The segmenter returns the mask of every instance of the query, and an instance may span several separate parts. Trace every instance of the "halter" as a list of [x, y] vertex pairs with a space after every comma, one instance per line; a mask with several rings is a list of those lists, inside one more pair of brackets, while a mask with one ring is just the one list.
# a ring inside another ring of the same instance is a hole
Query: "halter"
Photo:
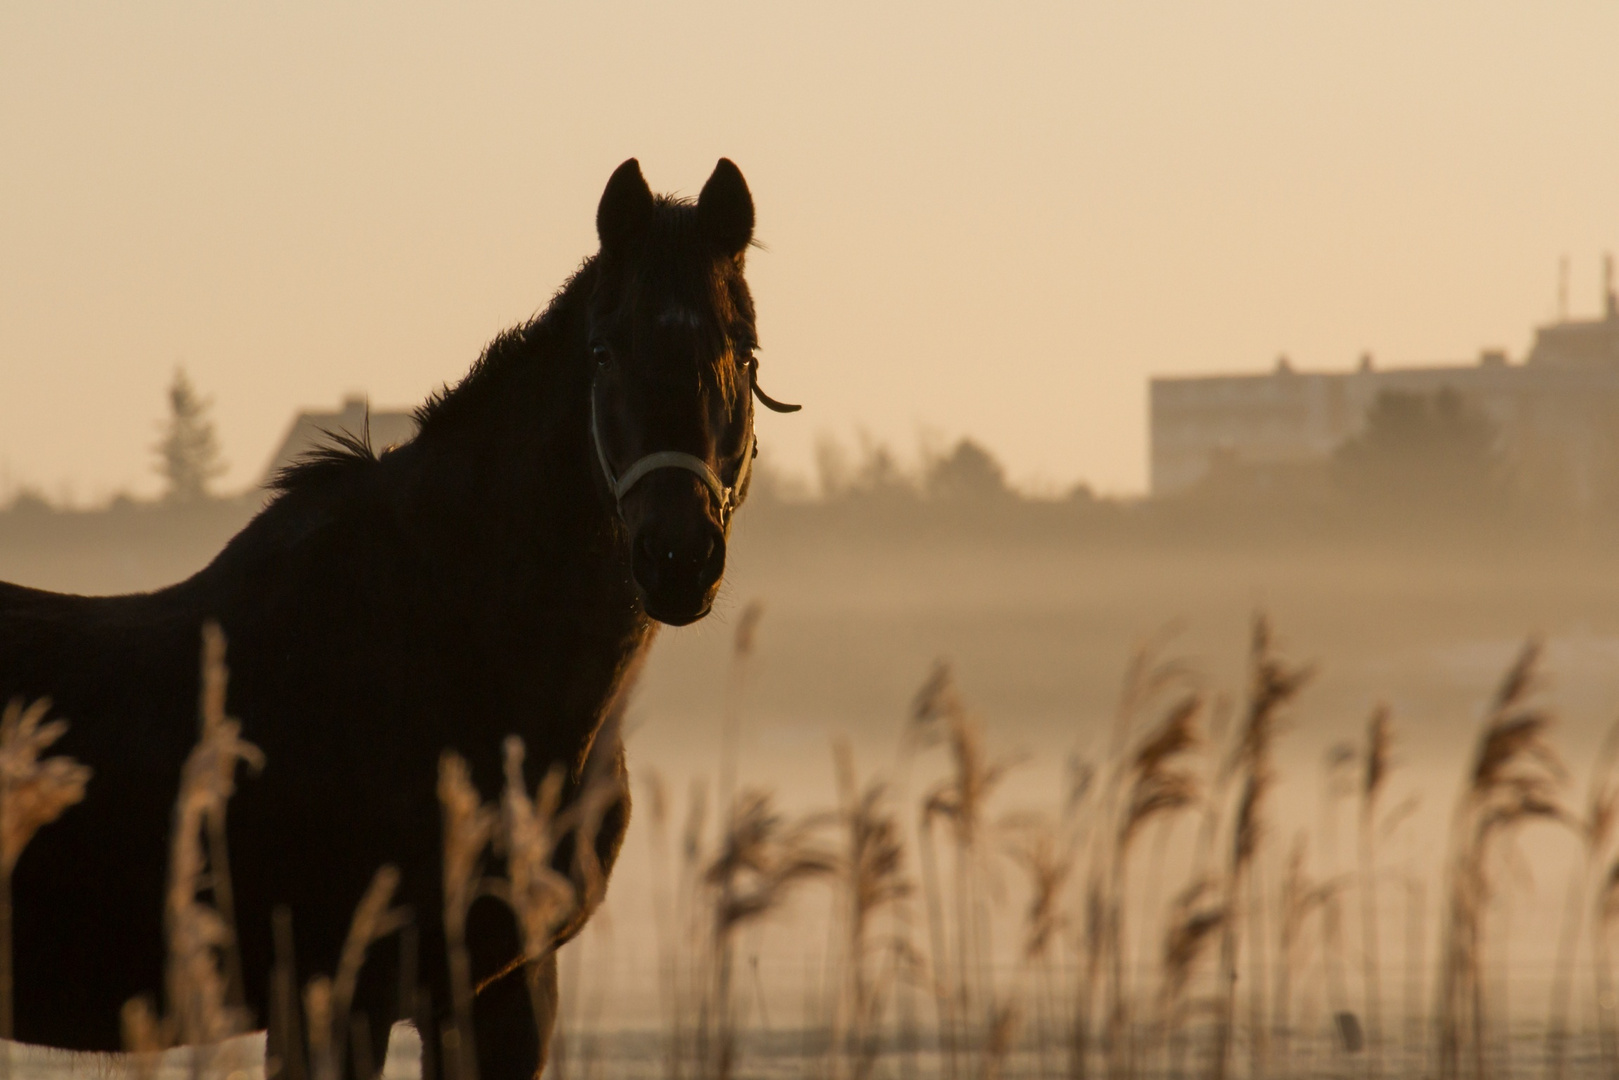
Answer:
[[591, 433], [600, 468], [615, 501], [615, 506], [622, 520], [622, 499], [641, 480], [651, 473], [661, 469], [681, 469], [695, 474], [713, 495], [718, 503], [721, 526], [728, 532], [731, 517], [741, 500], [741, 493], [746, 486], [756, 448], [756, 441], [749, 416], [749, 430], [735, 483], [727, 487], [706, 461], [690, 453], [668, 450], [655, 451], [638, 458], [620, 477], [615, 475], [609, 462], [601, 439], [596, 406], [596, 385], [593, 379], [590, 393]]
[[[735, 483], [727, 488], [706, 461], [689, 453], [666, 450], [652, 452], [635, 461], [622, 476], [615, 476], [601, 440], [596, 407], [596, 384], [593, 378], [590, 389], [591, 433], [600, 469], [615, 501], [615, 508], [622, 521], [622, 499], [639, 481], [653, 471], [669, 468], [683, 469], [697, 476], [718, 502], [722, 528], [728, 533], [732, 514], [740, 503], [757, 449], [750, 410], [748, 435]], [[758, 385], [758, 359], [750, 356], [747, 365], [751, 394], [772, 411], [785, 414], [800, 411], [801, 405], [779, 402], [763, 392]]]

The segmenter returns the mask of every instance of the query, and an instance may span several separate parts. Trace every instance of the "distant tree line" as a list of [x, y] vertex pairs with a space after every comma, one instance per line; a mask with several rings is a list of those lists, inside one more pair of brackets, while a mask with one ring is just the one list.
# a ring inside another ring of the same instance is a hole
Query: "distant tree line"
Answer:
[[[1510, 444], [1496, 423], [1455, 389], [1427, 393], [1386, 390], [1371, 403], [1360, 431], [1322, 459], [1260, 464], [1225, 454], [1212, 461], [1205, 477], [1189, 491], [1162, 498], [1097, 498], [1082, 482], [1061, 493], [1030, 494], [1009, 482], [1004, 466], [984, 444], [965, 436], [906, 461], [881, 442], [862, 437], [854, 446], [828, 439], [818, 446], [813, 480], [782, 473], [761, 459], [746, 520], [763, 533], [777, 528], [869, 531], [872, 539], [959, 533], [1008, 538], [1017, 535], [1196, 544], [1334, 540], [1440, 531], [1448, 535], [1619, 538], [1619, 415], [1606, 442], [1588, 447], [1583, 470], [1570, 470], [1569, 445]], [[224, 470], [209, 404], [181, 369], [166, 391], [167, 413], [154, 449], [164, 490], [153, 511], [217, 503], [211, 486]], [[52, 512], [44, 497], [25, 488], [0, 509], [18, 519]], [[121, 495], [109, 510], [136, 505]]]
[[[163, 482], [161, 501], [168, 504], [196, 504], [215, 497], [210, 485], [226, 471], [215, 425], [211, 416], [212, 401], [198, 393], [183, 367], [177, 367], [166, 391], [167, 414], [159, 424], [160, 438], [152, 447], [157, 459], [153, 467]], [[23, 485], [11, 494], [9, 501], [0, 510], [28, 514], [49, 513], [54, 509], [48, 499], [36, 489]], [[114, 503], [131, 502], [127, 495], [119, 495]]]

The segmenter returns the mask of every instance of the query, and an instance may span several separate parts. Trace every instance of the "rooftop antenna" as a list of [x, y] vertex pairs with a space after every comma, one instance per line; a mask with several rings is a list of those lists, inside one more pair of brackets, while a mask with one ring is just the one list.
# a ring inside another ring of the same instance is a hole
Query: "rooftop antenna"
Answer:
[[1569, 257], [1565, 254], [1560, 258], [1559, 269], [1558, 303], [1557, 314], [1558, 322], [1566, 322], [1568, 318], [1569, 273]]

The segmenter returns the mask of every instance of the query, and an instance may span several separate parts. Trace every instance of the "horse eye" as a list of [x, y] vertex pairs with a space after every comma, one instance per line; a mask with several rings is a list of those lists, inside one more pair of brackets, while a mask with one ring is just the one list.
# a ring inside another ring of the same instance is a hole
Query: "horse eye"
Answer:
[[610, 361], [612, 354], [611, 348], [606, 344], [602, 342], [596, 342], [591, 345], [591, 354], [598, 365], [604, 366]]

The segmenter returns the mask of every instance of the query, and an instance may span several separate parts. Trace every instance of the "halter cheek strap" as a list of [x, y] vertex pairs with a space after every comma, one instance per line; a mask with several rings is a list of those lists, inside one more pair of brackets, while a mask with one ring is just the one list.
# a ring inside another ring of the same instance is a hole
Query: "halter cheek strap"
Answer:
[[755, 438], [750, 428], [735, 483], [727, 487], [706, 461], [689, 453], [667, 450], [651, 452], [636, 461], [620, 476], [615, 476], [606, 454], [598, 423], [594, 384], [591, 390], [591, 430], [594, 447], [602, 473], [622, 517], [622, 499], [637, 483], [651, 473], [661, 469], [681, 469], [695, 474], [715, 498], [719, 508], [721, 524], [728, 530], [731, 517], [738, 505], [749, 476], [755, 449]]

